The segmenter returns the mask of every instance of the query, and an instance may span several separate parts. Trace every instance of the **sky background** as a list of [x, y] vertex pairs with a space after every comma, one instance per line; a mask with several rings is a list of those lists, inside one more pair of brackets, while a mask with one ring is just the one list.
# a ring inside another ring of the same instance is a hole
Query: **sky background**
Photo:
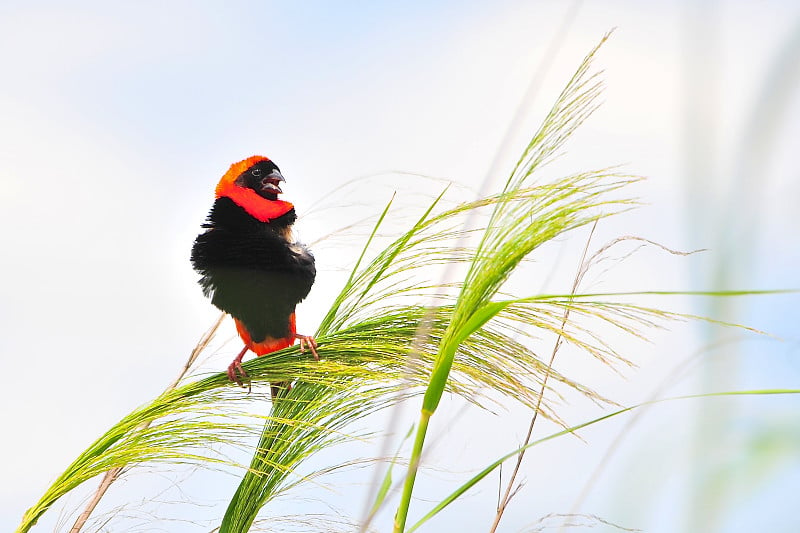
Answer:
[[[313, 244], [335, 228], [378, 212], [396, 189], [401, 208], [438, 194], [443, 183], [396, 174], [403, 171], [455, 181], [465, 197], [496, 188], [585, 54], [612, 28], [617, 28], [596, 59], [606, 84], [602, 107], [576, 134], [553, 172], [624, 165], [624, 170], [649, 178], [634, 187], [645, 206], [599, 226], [596, 243], [632, 233], [680, 250], [708, 249], [701, 254], [678, 258], [648, 249], [591, 281], [591, 290], [798, 288], [800, 175], [795, 154], [800, 143], [800, 7], [794, 1], [704, 2], [286, 2], [0, 3], [0, 121], [1, 363], [6, 381], [0, 392], [0, 530], [11, 530], [57, 475], [103, 431], [168, 385], [218, 313], [202, 295], [188, 261], [191, 244], [213, 200], [213, 187], [231, 163], [257, 153], [275, 159], [287, 180], [284, 196], [297, 206], [301, 238]], [[800, 437], [795, 396], [677, 402], [649, 410], [629, 429], [622, 420], [543, 446], [525, 465], [526, 486], [511, 506], [502, 531], [531, 531], [549, 513], [580, 512], [643, 531], [797, 531], [800, 526], [792, 495], [800, 493]], [[797, 294], [716, 302], [688, 299], [648, 302], [750, 325], [775, 335], [769, 338], [685, 323], [652, 333], [653, 344], [631, 343], [626, 351], [640, 366], [618, 374], [566, 359], [563, 366], [624, 405], [661, 395], [759, 388], [797, 388], [800, 377]], [[513, 404], [497, 414], [468, 411], [455, 400], [445, 405], [443, 415], [459, 413], [458, 425], [434, 427], [435, 444], [419, 495], [434, 499], [522, 441], [529, 414]], [[302, 332], [313, 332], [364, 234], [358, 227], [350, 236], [314, 246], [320, 277], [297, 319]], [[426, 530], [484, 531], [492, 521], [497, 484], [484, 484]], [[236, 478], [185, 472], [187, 499], [208, 504], [188, 513], [199, 522], [220, 516]], [[585, 233], [539, 257], [537, 275], [524, 290], [536, 292], [569, 281], [575, 268], [570, 253], [585, 243]], [[367, 497], [371, 472], [356, 472], [314, 498], [329, 500], [344, 515], [357, 521]], [[131, 476], [99, 512], [175, 485], [155, 472]], [[228, 326], [204, 368], [223, 369], [239, 348]], [[562, 407], [566, 420], [577, 424], [600, 412], [578, 400]], [[110, 530], [149, 531], [132, 510]], [[33, 531], [53, 531], [62, 520], [56, 507]], [[186, 506], [163, 504], [155, 514], [186, 519]], [[164, 531], [208, 531], [195, 523], [169, 522]], [[287, 514], [326, 506], [297, 500], [286, 503]], [[605, 466], [585, 499], [578, 496], [597, 464]], [[607, 462], [601, 458], [621, 430], [627, 435]], [[79, 494], [65, 503], [68, 511], [80, 507]], [[378, 444], [353, 453], [377, 454]], [[391, 511], [377, 522], [386, 531]]]

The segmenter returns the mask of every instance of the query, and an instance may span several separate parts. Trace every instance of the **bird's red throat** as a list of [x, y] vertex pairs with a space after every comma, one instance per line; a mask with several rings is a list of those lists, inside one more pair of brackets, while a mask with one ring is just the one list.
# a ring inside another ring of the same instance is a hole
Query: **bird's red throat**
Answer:
[[229, 198], [255, 218], [262, 222], [268, 222], [277, 218], [289, 212], [293, 207], [292, 203], [280, 200], [271, 200], [263, 198], [251, 189], [244, 188], [233, 185], [230, 189], [219, 196], [224, 196]]

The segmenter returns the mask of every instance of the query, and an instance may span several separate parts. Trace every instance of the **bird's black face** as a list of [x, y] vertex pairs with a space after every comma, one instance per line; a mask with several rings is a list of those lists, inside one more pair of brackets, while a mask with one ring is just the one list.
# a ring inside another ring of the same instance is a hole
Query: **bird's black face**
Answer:
[[240, 186], [252, 189], [258, 194], [264, 198], [271, 200], [276, 200], [278, 195], [283, 192], [278, 184], [285, 181], [278, 168], [272, 161], [261, 161], [252, 166], [237, 178], [236, 183]]

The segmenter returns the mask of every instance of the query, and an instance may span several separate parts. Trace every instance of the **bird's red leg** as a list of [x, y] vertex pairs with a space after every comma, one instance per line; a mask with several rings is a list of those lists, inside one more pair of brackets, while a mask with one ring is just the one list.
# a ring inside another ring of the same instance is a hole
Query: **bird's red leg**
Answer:
[[244, 387], [244, 380], [249, 381], [249, 376], [243, 368], [241, 362], [248, 349], [246, 345], [242, 350], [228, 367], [227, 374], [231, 381], [237, 383], [240, 387]]
[[317, 346], [317, 342], [313, 336], [307, 336], [303, 335], [295, 334], [295, 338], [300, 341], [300, 347], [301, 353], [305, 353], [306, 345], [310, 349], [312, 353], [315, 360], [318, 361], [320, 360], [319, 356], [316, 350]]

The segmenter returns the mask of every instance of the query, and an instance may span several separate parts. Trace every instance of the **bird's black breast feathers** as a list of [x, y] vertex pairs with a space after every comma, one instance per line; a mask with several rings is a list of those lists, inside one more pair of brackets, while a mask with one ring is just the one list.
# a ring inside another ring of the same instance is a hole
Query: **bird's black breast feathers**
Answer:
[[198, 236], [192, 249], [191, 260], [194, 268], [201, 276], [200, 283], [205, 294], [211, 297], [213, 304], [242, 322], [255, 342], [262, 342], [266, 337], [285, 338], [289, 333], [289, 317], [297, 304], [307, 296], [314, 281], [316, 272], [313, 257], [306, 247], [290, 240], [291, 226], [297, 218], [294, 209], [268, 223], [260, 222], [226, 196], [216, 199], [204, 228], [208, 230]]

